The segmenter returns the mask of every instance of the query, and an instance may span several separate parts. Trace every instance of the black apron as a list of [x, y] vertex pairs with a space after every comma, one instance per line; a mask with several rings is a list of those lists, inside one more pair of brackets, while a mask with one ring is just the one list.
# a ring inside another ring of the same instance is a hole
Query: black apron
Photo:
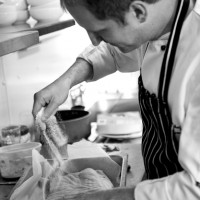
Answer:
[[175, 18], [172, 29], [166, 49], [164, 56], [159, 79], [158, 92], [158, 98], [155, 94], [151, 94], [144, 88], [141, 74], [138, 80], [139, 88], [139, 101], [141, 113], [143, 124], [142, 147], [142, 151], [144, 162], [147, 179], [152, 179], [164, 177], [183, 170], [179, 163], [178, 158], [178, 142], [175, 134], [181, 134], [181, 128], [176, 126], [173, 124], [171, 115], [167, 101], [168, 95], [168, 90], [173, 69], [173, 65], [177, 46], [179, 38], [182, 25], [188, 10], [189, 4], [189, 0], [179, 0], [178, 4]]

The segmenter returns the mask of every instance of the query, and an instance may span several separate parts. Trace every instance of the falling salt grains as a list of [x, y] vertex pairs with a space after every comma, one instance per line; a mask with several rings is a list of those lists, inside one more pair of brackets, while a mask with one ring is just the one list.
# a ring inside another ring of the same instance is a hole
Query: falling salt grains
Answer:
[[[66, 147], [67, 143], [67, 137], [63, 135], [63, 134], [57, 123], [56, 118], [53, 116], [51, 116], [47, 121], [46, 119], [45, 124], [41, 119], [41, 118], [43, 114], [43, 109], [37, 114], [36, 119], [36, 124], [39, 128], [42, 133], [42, 135], [44, 139], [45, 145], [46, 143], [48, 153], [50, 154], [54, 161], [53, 165], [56, 165], [52, 167], [62, 166], [63, 162], [63, 156], [65, 156], [66, 158], [67, 151]], [[62, 155], [64, 154], [65, 152], [65, 155]]]
[[[59, 126], [55, 117], [56, 116], [51, 116], [49, 119], [44, 122], [41, 120], [43, 113], [44, 109], [40, 109], [42, 110], [37, 114], [35, 121], [37, 127], [38, 127], [41, 132], [42, 136], [43, 136], [46, 149], [51, 157], [52, 159], [53, 157], [52, 169], [53, 169], [51, 173], [48, 177], [46, 177], [49, 181], [46, 182], [46, 184], [45, 188], [47, 189], [45, 193], [47, 193], [44, 195], [48, 196], [48, 183], [50, 183], [56, 190], [57, 186], [59, 186], [62, 181], [64, 172], [63, 173], [62, 167], [64, 166], [64, 162], [63, 157], [67, 158], [67, 144], [68, 140], [67, 136], [65, 136]], [[51, 181], [54, 180], [53, 182]]]
[[58, 124], [56, 119], [55, 116], [51, 116], [46, 122], [46, 132], [48, 136], [51, 140], [56, 146], [62, 157], [66, 159], [68, 157], [67, 152], [67, 145], [68, 139], [66, 135], [64, 135], [61, 129]]
[[55, 145], [49, 138], [46, 133], [47, 132], [43, 132], [43, 136], [46, 144], [47, 144], [48, 149], [47, 149], [50, 155], [52, 156], [54, 163], [52, 164], [56, 165], [52, 167], [54, 168], [58, 166], [62, 166], [63, 164], [63, 160], [61, 155], [58, 149]]
[[66, 144], [68, 140], [66, 136], [65, 137], [63, 133], [62, 132], [62, 131], [59, 126], [55, 117], [53, 116], [51, 116], [46, 122], [46, 131], [48, 135], [54, 142], [58, 147], [60, 147]]

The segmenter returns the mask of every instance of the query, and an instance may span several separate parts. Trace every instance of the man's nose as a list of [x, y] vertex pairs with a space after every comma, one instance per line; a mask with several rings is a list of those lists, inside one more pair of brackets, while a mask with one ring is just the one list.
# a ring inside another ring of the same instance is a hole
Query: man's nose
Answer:
[[88, 32], [89, 37], [91, 41], [94, 46], [98, 46], [102, 40], [102, 38], [96, 34], [91, 32]]

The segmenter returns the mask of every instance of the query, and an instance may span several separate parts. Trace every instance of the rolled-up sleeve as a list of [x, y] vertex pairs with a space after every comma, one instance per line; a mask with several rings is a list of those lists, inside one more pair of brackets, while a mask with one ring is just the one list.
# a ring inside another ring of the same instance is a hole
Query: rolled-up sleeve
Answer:
[[129, 53], [123, 53], [119, 51], [119, 49], [111, 45], [104, 42], [102, 42], [97, 46], [95, 46], [91, 45], [84, 50], [77, 58], [81, 58], [85, 60], [91, 64], [93, 68], [93, 77], [91, 81], [94, 81], [113, 73], [117, 71], [124, 72], [132, 72], [137, 71], [140, 67], [142, 62], [144, 51], [142, 47], [135, 50]]

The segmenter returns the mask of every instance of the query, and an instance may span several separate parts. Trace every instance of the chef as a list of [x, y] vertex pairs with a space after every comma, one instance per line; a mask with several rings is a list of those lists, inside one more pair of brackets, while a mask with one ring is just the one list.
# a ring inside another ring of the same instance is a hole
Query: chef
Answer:
[[81, 199], [116, 199], [166, 200], [171, 199], [182, 200], [186, 199], [195, 200], [200, 199], [200, 78], [200, 0], [195, 1], [189, 0], [107, 0], [103, 1], [85, 0], [61, 0], [61, 5], [72, 15], [79, 25], [86, 29], [93, 45], [89, 47], [79, 56], [74, 64], [60, 77], [48, 86], [34, 95], [33, 115], [35, 116], [42, 107], [47, 105], [44, 117], [48, 118], [66, 99], [70, 88], [83, 81], [94, 81], [118, 70], [124, 72], [140, 70], [140, 76], [138, 81], [139, 89], [139, 99], [141, 114], [143, 122], [142, 151], [147, 179], [132, 188], [122, 188], [87, 194]]

